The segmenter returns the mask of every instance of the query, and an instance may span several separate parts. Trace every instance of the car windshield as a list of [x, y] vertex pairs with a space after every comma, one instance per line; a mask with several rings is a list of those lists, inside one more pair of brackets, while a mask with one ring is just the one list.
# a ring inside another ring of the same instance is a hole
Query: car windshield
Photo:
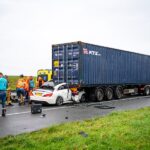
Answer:
[[47, 85], [42, 85], [39, 89], [51, 90], [52, 92], [54, 89], [54, 87]]
[[49, 82], [45, 82], [39, 89], [41, 89], [52, 90], [53, 91], [55, 86], [56, 86], [54, 82], [52, 81], [47, 81]]
[[45, 82], [48, 80], [48, 75], [44, 74], [40, 75], [38, 75], [37, 80], [40, 76]]

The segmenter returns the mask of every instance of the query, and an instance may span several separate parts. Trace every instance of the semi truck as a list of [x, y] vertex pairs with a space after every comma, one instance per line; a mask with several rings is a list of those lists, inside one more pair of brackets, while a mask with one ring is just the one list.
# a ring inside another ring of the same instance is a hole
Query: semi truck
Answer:
[[150, 56], [127, 51], [113, 48], [86, 43], [78, 41], [77, 42], [73, 42], [60, 44], [56, 44], [52, 45], [52, 67], [53, 81], [56, 83], [60, 83], [67, 82], [71, 88], [76, 88], [77, 90], [76, 94], [82, 93], [80, 101], [82, 102], [87, 99], [100, 101], [104, 100], [110, 100], [114, 98], [121, 99], [125, 95], [135, 94], [150, 95]]

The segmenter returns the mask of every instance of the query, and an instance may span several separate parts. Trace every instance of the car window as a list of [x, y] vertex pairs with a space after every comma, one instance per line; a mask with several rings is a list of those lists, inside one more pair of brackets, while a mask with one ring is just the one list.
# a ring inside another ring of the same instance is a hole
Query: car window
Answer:
[[68, 89], [68, 85], [66, 84], [61, 86], [57, 89], [60, 90]]
[[61, 86], [57, 89], [59, 90], [63, 90], [64, 88], [64, 86]]
[[68, 89], [68, 85], [66, 83], [64, 86], [64, 89]]

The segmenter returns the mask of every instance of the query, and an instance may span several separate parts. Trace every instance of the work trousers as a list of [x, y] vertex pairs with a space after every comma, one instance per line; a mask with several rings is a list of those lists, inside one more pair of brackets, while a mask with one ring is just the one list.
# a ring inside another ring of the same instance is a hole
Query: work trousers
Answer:
[[6, 98], [6, 91], [0, 91], [0, 99], [2, 103], [2, 108], [5, 108]]
[[22, 93], [22, 96], [25, 96], [25, 90], [22, 88], [17, 88], [16, 90], [18, 98], [22, 97], [21, 96]]

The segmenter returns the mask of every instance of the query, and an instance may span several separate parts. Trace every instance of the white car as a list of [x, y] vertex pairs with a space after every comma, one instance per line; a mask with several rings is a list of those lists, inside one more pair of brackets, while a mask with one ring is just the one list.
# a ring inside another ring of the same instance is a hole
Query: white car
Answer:
[[30, 98], [31, 102], [35, 102], [51, 104], [62, 105], [64, 103], [68, 103], [66, 102], [72, 101], [72, 93], [67, 84], [65, 83], [63, 83], [56, 85], [55, 86], [53, 82], [45, 82], [40, 88], [35, 90], [32, 92], [32, 96], [30, 96]]

